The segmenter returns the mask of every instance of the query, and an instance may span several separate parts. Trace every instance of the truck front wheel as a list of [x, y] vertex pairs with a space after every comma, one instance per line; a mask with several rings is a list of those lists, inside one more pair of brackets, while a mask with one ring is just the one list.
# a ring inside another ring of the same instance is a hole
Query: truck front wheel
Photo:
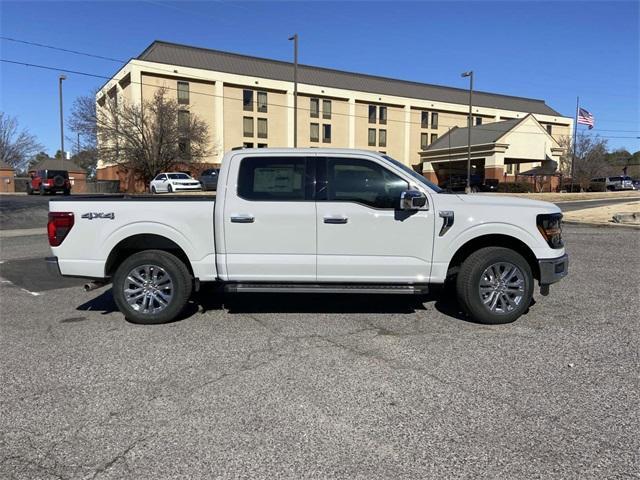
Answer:
[[192, 288], [192, 278], [185, 264], [175, 256], [162, 250], [146, 250], [132, 255], [123, 262], [117, 269], [113, 278], [113, 293], [114, 299], [119, 309], [130, 322], [142, 324], [160, 324], [174, 320], [181, 312], [189, 299]]
[[526, 260], [518, 253], [511, 249], [499, 247], [485, 247], [471, 254], [462, 264], [456, 280], [456, 287], [458, 299], [462, 306], [473, 319], [481, 323], [490, 324], [503, 324], [513, 322], [523, 314], [530, 305], [533, 293], [534, 281], [531, 268]]

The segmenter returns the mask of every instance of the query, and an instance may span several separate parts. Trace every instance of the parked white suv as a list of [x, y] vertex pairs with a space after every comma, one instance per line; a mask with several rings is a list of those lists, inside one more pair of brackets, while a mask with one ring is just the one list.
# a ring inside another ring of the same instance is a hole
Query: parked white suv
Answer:
[[343, 149], [244, 149], [227, 153], [222, 162], [216, 198], [206, 196], [172, 197], [113, 196], [56, 198], [50, 202], [49, 239], [54, 257], [49, 258], [50, 267], [64, 275], [94, 278], [99, 282], [113, 282], [113, 296], [119, 308], [130, 321], [149, 324], [173, 320], [202, 282], [217, 282], [230, 292], [293, 292], [422, 294], [432, 285], [450, 280], [455, 284], [461, 306], [478, 322], [497, 324], [514, 321], [530, 307], [536, 279], [542, 295], [548, 294], [549, 285], [567, 275], [568, 263], [561, 234], [561, 211], [555, 204], [518, 198], [447, 193], [398, 161], [375, 152]]
[[181, 172], [170, 172], [168, 173], [162, 173], [156, 176], [150, 183], [150, 190], [152, 194], [163, 192], [168, 193], [172, 193], [180, 191], [193, 191], [202, 189], [200, 182], [189, 175]]

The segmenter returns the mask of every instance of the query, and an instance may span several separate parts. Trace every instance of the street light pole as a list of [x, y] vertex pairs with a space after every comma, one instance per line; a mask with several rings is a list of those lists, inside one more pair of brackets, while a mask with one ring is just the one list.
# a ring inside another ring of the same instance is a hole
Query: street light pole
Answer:
[[474, 75], [473, 71], [468, 71], [461, 74], [462, 77], [470, 77], [469, 92], [469, 102], [468, 125], [468, 141], [467, 164], [467, 178], [465, 190], [467, 194], [471, 192], [470, 180], [471, 170], [471, 139], [472, 117], [472, 105], [473, 85], [473, 81]]
[[60, 124], [61, 158], [61, 166], [64, 167], [64, 158], [65, 154], [64, 147], [64, 132], [63, 109], [63, 101], [62, 82], [68, 78], [64, 75], [59, 75], [59, 96]]
[[298, 79], [298, 34], [296, 33], [291, 37], [287, 40], [293, 40], [294, 44], [294, 113], [293, 111], [294, 119], [294, 134], [293, 138], [294, 144], [294, 148], [297, 148], [297, 135], [298, 131], [297, 126], [297, 115]]

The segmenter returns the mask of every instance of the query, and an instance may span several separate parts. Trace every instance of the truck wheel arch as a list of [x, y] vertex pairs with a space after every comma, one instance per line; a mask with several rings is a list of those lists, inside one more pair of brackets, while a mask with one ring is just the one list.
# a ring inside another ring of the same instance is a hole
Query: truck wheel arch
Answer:
[[146, 250], [162, 250], [172, 254], [178, 258], [185, 264], [191, 275], [195, 274], [188, 257], [182, 248], [172, 240], [157, 234], [138, 234], [126, 238], [122, 240], [110, 251], [105, 264], [105, 277], [111, 277], [119, 266], [125, 259], [134, 254]]
[[447, 274], [448, 278], [455, 275], [458, 269], [464, 260], [475, 251], [485, 247], [504, 247], [515, 251], [522, 255], [530, 266], [535, 279], [539, 279], [540, 275], [538, 262], [535, 255], [528, 245], [521, 240], [512, 236], [501, 234], [487, 234], [473, 238], [465, 243], [456, 251], [448, 265]]

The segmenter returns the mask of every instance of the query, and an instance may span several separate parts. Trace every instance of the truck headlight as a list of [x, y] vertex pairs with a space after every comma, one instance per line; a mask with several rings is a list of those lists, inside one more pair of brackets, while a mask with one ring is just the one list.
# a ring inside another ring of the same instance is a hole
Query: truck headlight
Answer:
[[562, 213], [555, 213], [553, 214], [541, 214], [537, 216], [537, 225], [538, 229], [551, 248], [562, 248], [564, 244], [562, 237]]

